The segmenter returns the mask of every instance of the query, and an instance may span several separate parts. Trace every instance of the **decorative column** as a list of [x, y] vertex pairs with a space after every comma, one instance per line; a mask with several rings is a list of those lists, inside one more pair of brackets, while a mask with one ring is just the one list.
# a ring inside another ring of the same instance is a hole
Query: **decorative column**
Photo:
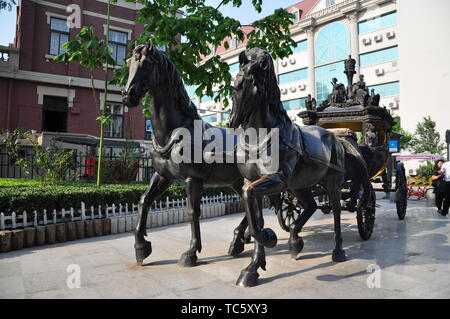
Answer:
[[359, 53], [359, 44], [358, 23], [358, 14], [359, 13], [356, 12], [349, 14], [348, 13], [347, 17], [349, 24], [350, 35], [351, 45], [351, 55], [355, 60], [356, 58], [356, 78], [358, 78], [360, 74]]
[[310, 93], [312, 97], [316, 97], [316, 91], [315, 70], [315, 35], [314, 28], [310, 28], [306, 29], [308, 45], [308, 85], [309, 93]]

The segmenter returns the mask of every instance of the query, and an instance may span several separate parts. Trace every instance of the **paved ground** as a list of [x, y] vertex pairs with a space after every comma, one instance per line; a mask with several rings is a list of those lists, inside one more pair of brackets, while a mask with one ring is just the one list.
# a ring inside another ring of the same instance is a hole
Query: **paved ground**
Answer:
[[[399, 221], [392, 203], [379, 201], [375, 231], [370, 241], [364, 242], [359, 239], [354, 214], [344, 213], [342, 218], [344, 241], [348, 261], [336, 264], [330, 260], [333, 246], [332, 218], [317, 212], [304, 230], [305, 248], [297, 260], [292, 260], [287, 249], [288, 234], [280, 229], [272, 212], [266, 211], [266, 225], [270, 225], [277, 233], [279, 240], [277, 247], [267, 250], [267, 272], [260, 270], [260, 286], [255, 288], [237, 288], [235, 283], [240, 271], [249, 263], [252, 244], [238, 259], [226, 256], [233, 229], [244, 214], [221, 217], [202, 221], [203, 251], [199, 256], [201, 265], [193, 268], [182, 268], [177, 265], [178, 256], [189, 246], [190, 228], [188, 223], [150, 230], [148, 234], [153, 244], [153, 254], [146, 260], [147, 266], [139, 267], [134, 265], [133, 235], [122, 234], [18, 251], [0, 255], [0, 298], [7, 298], [448, 298], [450, 294], [450, 247], [448, 241], [450, 230], [449, 219], [438, 215], [434, 209], [425, 207], [416, 201], [410, 201], [406, 221]], [[81, 265], [81, 289], [68, 289], [66, 282], [69, 274], [66, 270], [69, 264]], [[368, 288], [367, 281], [377, 284], [375, 273], [368, 273], [367, 268], [374, 264], [380, 267], [380, 288]]]

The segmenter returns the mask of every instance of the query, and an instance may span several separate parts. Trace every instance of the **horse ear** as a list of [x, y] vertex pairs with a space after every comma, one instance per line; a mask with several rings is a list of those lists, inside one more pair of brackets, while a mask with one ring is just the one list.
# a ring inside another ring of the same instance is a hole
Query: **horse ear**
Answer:
[[150, 39], [147, 43], [146, 48], [148, 53], [154, 53], [154, 45], [152, 41]]
[[262, 69], [262, 70], [266, 71], [268, 69], [269, 65], [269, 56], [267, 56], [269, 55], [265, 56], [265, 58], [261, 61], [260, 66]]
[[248, 63], [248, 59], [246, 55], [246, 52], [244, 51], [240, 53], [239, 57], [239, 61], [241, 65], [247, 64]]

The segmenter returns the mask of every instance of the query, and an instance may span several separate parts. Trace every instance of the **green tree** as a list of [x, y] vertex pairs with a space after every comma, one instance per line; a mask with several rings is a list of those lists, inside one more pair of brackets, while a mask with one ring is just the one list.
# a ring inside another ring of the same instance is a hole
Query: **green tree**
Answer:
[[402, 135], [400, 139], [399, 144], [400, 149], [408, 149], [410, 146], [411, 140], [413, 139], [413, 135], [409, 132], [403, 129], [400, 124], [400, 117], [395, 117], [394, 115], [394, 126], [392, 127], [392, 131], [394, 132]]
[[[90, 70], [91, 83], [94, 102], [98, 111], [98, 115], [97, 120], [100, 121], [100, 142], [98, 155], [97, 186], [100, 187], [101, 183], [101, 172], [103, 153], [104, 127], [112, 119], [105, 114], [107, 103], [109, 66], [116, 66], [116, 61], [111, 57], [112, 52], [108, 40], [110, 20], [110, 11], [111, 3], [116, 3], [118, 0], [108, 0], [107, 13], [106, 35], [105, 40], [100, 39], [94, 35], [94, 29], [91, 27], [83, 27], [76, 37], [76, 40], [67, 42], [63, 46], [66, 52], [55, 57], [55, 61], [64, 63], [77, 62], [82, 66]], [[104, 67], [105, 76], [104, 85], [104, 98], [103, 105], [100, 106], [97, 99], [94, 82], [94, 70]]]
[[0, 10], [6, 9], [6, 8], [10, 11], [12, 10], [13, 6], [17, 5], [16, 0], [0, 0]]
[[410, 147], [414, 153], [420, 153], [429, 152], [429, 153], [442, 155], [445, 149], [445, 145], [440, 139], [440, 134], [436, 130], [436, 124], [429, 115], [428, 117], [423, 117], [423, 121], [418, 123], [417, 128], [413, 137], [410, 143]]
[[[247, 48], [258, 47], [270, 51], [274, 58], [283, 58], [292, 54], [291, 48], [297, 45], [291, 38], [290, 27], [294, 16], [283, 9], [278, 9], [271, 15], [254, 22], [248, 33], [244, 33], [242, 24], [234, 18], [225, 16], [218, 10], [221, 6], [230, 4], [235, 7], [240, 7], [243, 0], [224, 0], [216, 7], [212, 7], [205, 4], [206, 0], [137, 0], [145, 7], [138, 11], [138, 17], [136, 21], [145, 25], [145, 31], [136, 39], [134, 45], [145, 43], [150, 39], [157, 45], [169, 47], [167, 55], [176, 64], [186, 84], [198, 86], [195, 93], [199, 96], [214, 96], [216, 102], [222, 100], [226, 108], [229, 104], [228, 98], [232, 92], [232, 82], [228, 64], [222, 61], [220, 56], [212, 55], [214, 49], [223, 44], [226, 49], [230, 47], [229, 39], [233, 37], [240, 41], [248, 40]], [[113, 83], [122, 85], [126, 83], [127, 74], [126, 65], [122, 68], [115, 71], [116, 79]], [[257, 12], [261, 12], [263, 0], [252, 0], [253, 7]], [[219, 85], [218, 92], [212, 91], [215, 85]], [[135, 0], [126, 0], [131, 3]], [[209, 57], [205, 62], [204, 57]]]

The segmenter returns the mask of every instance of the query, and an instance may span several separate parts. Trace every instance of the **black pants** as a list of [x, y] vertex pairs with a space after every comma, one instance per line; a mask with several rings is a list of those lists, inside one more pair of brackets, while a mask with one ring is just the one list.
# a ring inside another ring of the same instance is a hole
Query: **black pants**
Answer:
[[436, 207], [439, 209], [437, 210], [442, 210], [442, 206], [445, 196], [445, 192], [436, 192], [435, 195], [435, 199]]
[[450, 204], [450, 182], [446, 182], [445, 185], [446, 183], [445, 195], [443, 205], [442, 213], [445, 215], [447, 215], [449, 210]]

